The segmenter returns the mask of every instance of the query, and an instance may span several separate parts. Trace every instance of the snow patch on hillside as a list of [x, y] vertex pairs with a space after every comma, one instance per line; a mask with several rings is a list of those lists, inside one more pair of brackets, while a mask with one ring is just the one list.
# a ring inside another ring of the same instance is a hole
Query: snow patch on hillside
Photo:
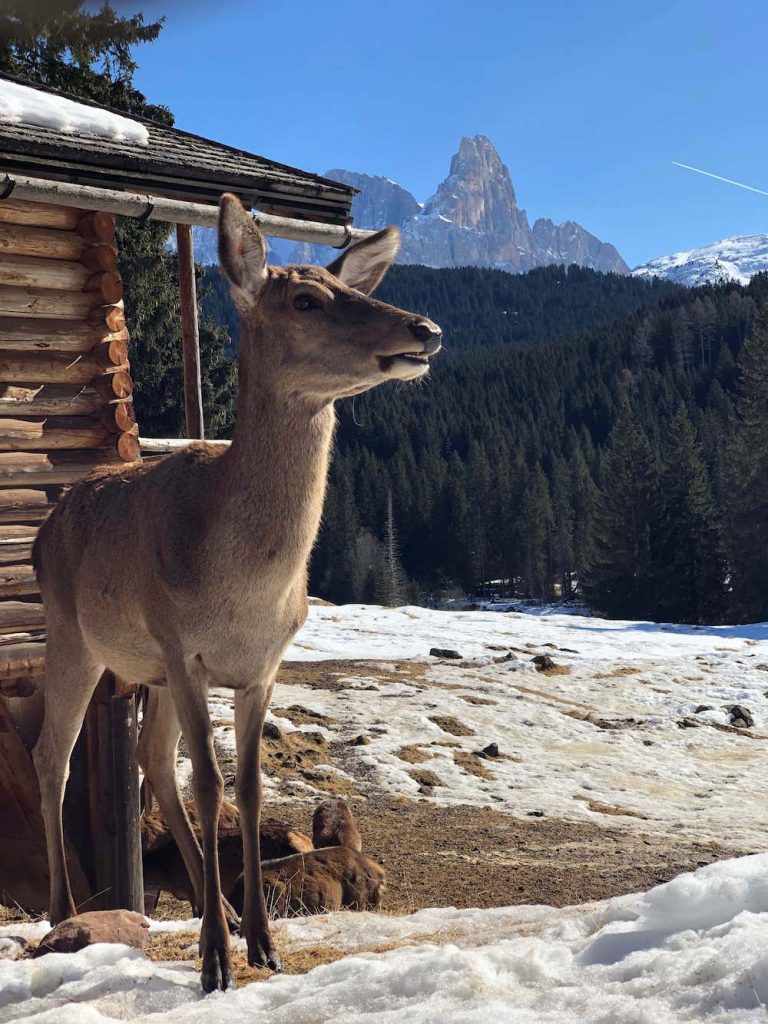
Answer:
[[632, 271], [633, 275], [648, 279], [657, 276], [692, 287], [706, 284], [734, 282], [745, 286], [756, 273], [768, 270], [768, 233], [727, 238], [703, 247], [659, 257], [637, 267]]

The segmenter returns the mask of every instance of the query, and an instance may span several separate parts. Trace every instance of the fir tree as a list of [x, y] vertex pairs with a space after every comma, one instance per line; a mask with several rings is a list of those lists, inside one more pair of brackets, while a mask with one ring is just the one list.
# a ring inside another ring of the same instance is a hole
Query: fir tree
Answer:
[[713, 500], [709, 478], [691, 422], [682, 405], [671, 423], [663, 449], [660, 494], [660, 521], [655, 545], [656, 573], [656, 617], [694, 623], [720, 621], [724, 607], [726, 570], [719, 519]]
[[656, 520], [657, 498], [657, 473], [651, 448], [629, 402], [625, 397], [618, 421], [612, 432], [603, 468], [603, 481], [595, 519], [595, 556], [585, 581], [584, 589], [588, 600], [600, 611], [612, 617], [627, 618], [647, 618], [652, 614], [654, 603], [652, 540]]

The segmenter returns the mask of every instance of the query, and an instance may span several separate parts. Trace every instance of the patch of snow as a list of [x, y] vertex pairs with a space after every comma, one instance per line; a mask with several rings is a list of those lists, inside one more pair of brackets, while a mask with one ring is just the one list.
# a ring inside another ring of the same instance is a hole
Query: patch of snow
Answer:
[[[425, 910], [406, 917], [345, 913], [279, 922], [274, 926], [279, 945], [287, 951], [317, 946], [336, 949], [343, 957], [302, 975], [282, 975], [203, 998], [192, 964], [153, 962], [124, 946], [98, 945], [72, 955], [52, 954], [35, 961], [0, 962], [0, 1020], [40, 1024], [111, 1024], [115, 1020], [161, 1024], [470, 1024], [501, 1021], [525, 1024], [665, 1024], [702, 1019], [712, 1024], [763, 1024], [768, 994], [768, 854], [714, 863], [643, 893], [561, 909], [527, 906], [480, 910]], [[184, 930], [200, 926], [190, 921], [178, 923]], [[0, 929], [0, 935], [13, 933], [13, 926]]]
[[9, 81], [1, 81], [0, 86], [0, 120], [13, 123], [39, 126], [74, 135], [85, 134], [147, 146], [149, 142], [149, 132], [143, 124], [124, 116], [110, 111], [80, 103], [61, 96]]

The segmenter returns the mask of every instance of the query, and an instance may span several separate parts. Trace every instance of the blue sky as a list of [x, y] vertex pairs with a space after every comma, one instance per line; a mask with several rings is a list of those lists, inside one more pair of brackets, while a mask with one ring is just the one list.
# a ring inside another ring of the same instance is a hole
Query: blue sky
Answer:
[[336, 166], [390, 176], [424, 201], [446, 173], [460, 136], [479, 133], [490, 136], [510, 170], [520, 204], [530, 215], [574, 220], [617, 246], [631, 266], [660, 254], [708, 243], [729, 235], [768, 232], [768, 199], [671, 166], [675, 159], [768, 190], [768, 134], [766, 130], [768, 7], [764, 0], [651, 2], [452, 0], [412, 0], [308, 2], [151, 1], [120, 4], [119, 8], [168, 15], [160, 40], [135, 52], [140, 65], [136, 83], [152, 100], [170, 105], [180, 127], [313, 171]]

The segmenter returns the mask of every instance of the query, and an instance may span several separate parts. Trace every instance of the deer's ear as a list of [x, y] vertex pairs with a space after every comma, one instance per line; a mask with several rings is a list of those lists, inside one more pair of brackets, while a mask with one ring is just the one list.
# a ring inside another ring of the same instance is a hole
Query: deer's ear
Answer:
[[218, 230], [218, 249], [221, 266], [229, 280], [234, 301], [243, 311], [252, 307], [267, 279], [267, 249], [265, 241], [252, 216], [248, 214], [236, 196], [226, 193], [221, 197]]
[[399, 229], [395, 226], [389, 226], [383, 230], [350, 246], [344, 253], [327, 267], [328, 271], [336, 276], [345, 285], [366, 294], [371, 294], [381, 281], [395, 257], [400, 243]]

